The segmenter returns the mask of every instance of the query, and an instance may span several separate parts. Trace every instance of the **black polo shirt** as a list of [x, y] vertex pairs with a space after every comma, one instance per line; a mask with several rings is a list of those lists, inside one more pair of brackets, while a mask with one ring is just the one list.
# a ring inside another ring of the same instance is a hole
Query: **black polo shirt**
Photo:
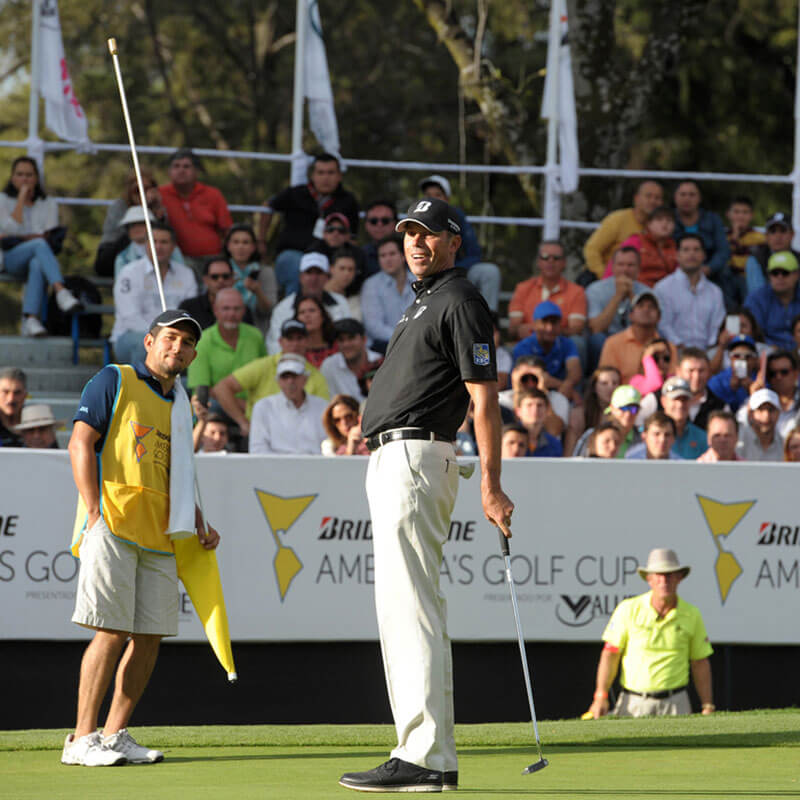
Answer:
[[400, 427], [420, 427], [454, 440], [468, 408], [469, 397], [464, 381], [496, 381], [497, 375], [492, 319], [488, 305], [474, 285], [467, 279], [465, 269], [452, 268], [413, 283], [416, 299], [397, 323], [387, 349], [385, 359], [378, 371], [370, 390], [362, 421], [362, 429], [365, 436]]

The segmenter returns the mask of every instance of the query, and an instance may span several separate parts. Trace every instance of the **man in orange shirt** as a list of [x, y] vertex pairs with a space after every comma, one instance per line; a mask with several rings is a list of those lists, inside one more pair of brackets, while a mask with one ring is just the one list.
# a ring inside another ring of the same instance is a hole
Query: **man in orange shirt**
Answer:
[[232, 222], [226, 201], [220, 191], [197, 180], [199, 161], [190, 149], [183, 148], [176, 151], [170, 159], [169, 171], [170, 183], [160, 187], [163, 205], [166, 209], [170, 225], [175, 232], [178, 245], [186, 260], [197, 259], [219, 253], [222, 249], [222, 238]]
[[537, 254], [537, 266], [540, 274], [518, 284], [509, 303], [509, 339], [514, 341], [522, 339], [534, 332], [533, 311], [541, 302], [548, 300], [558, 305], [562, 313], [564, 336], [578, 336], [583, 333], [586, 323], [587, 304], [584, 289], [561, 276], [566, 264], [564, 247], [557, 241], [542, 241]]
[[639, 185], [633, 199], [633, 207], [614, 211], [607, 215], [585, 243], [584, 250], [584, 257], [587, 268], [599, 278], [603, 276], [607, 264], [613, 253], [628, 237], [643, 230], [650, 214], [657, 208], [663, 205], [663, 190], [660, 184], [651, 180], [646, 180]]
[[[622, 331], [607, 338], [603, 346], [598, 362], [599, 366], [615, 366], [621, 371], [623, 385], [629, 383], [632, 376], [640, 372], [642, 357], [649, 343], [658, 337], [657, 327], [661, 314], [659, 302], [654, 293], [649, 291], [640, 293], [633, 298], [629, 315], [630, 325]], [[669, 343], [672, 364], [677, 364], [677, 350], [673, 344]]]

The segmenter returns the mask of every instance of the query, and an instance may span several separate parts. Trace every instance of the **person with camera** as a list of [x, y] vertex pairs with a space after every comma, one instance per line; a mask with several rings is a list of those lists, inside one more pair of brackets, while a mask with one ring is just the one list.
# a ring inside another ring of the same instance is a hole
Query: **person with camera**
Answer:
[[229, 229], [224, 239], [223, 250], [233, 272], [234, 286], [241, 294], [248, 309], [259, 328], [266, 332], [272, 308], [278, 302], [278, 288], [274, 268], [261, 264], [254, 230], [250, 225], [237, 223]]
[[766, 360], [760, 367], [758, 353], [754, 340], [749, 336], [740, 334], [731, 338], [728, 342], [727, 347], [731, 363], [730, 367], [719, 372], [708, 381], [706, 389], [730, 407], [731, 411], [735, 413], [740, 407], [746, 404], [751, 394], [758, 388], [765, 385], [765, 372]]
[[58, 207], [53, 199], [47, 197], [41, 185], [37, 163], [31, 158], [22, 155], [12, 162], [10, 179], [0, 195], [0, 269], [25, 281], [22, 310], [21, 335], [34, 337], [45, 336], [47, 332], [39, 317], [49, 285], [53, 287], [57, 307], [66, 314], [79, 310], [82, 304], [66, 287], [55, 253], [60, 250], [66, 229], [58, 227]]

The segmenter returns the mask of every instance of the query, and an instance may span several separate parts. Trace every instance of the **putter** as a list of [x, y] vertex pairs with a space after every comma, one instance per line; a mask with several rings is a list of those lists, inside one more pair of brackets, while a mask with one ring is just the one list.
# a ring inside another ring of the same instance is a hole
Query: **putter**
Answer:
[[502, 531], [498, 529], [502, 554], [504, 559], [506, 577], [508, 582], [514, 614], [524, 677], [534, 733], [539, 759], [525, 768], [521, 774], [529, 774], [539, 771], [547, 766], [549, 762], [543, 757], [538, 729], [533, 696], [531, 680], [529, 672], [526, 652], [515, 588], [512, 572], [509, 541]]

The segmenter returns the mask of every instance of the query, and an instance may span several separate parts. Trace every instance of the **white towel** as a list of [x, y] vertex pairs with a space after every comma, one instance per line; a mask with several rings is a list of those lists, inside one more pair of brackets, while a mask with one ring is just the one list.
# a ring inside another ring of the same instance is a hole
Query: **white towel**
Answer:
[[167, 533], [172, 539], [182, 539], [195, 535], [194, 467], [192, 429], [192, 415], [188, 398], [179, 377], [175, 383], [174, 392], [175, 396], [171, 414], [170, 502], [170, 512]]

